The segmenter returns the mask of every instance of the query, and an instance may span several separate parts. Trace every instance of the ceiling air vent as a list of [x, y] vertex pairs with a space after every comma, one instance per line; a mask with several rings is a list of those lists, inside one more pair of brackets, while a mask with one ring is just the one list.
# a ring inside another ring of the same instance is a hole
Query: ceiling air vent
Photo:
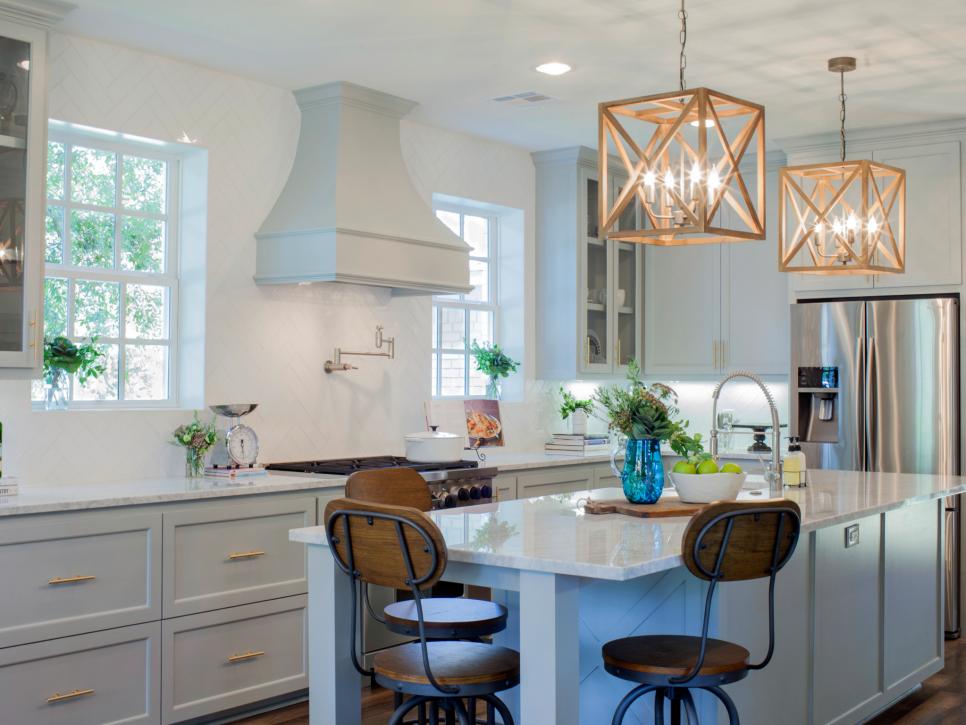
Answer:
[[492, 99], [496, 102], [510, 106], [526, 106], [532, 104], [553, 100], [553, 98], [547, 95], [532, 91], [528, 91], [512, 95], [503, 96]]

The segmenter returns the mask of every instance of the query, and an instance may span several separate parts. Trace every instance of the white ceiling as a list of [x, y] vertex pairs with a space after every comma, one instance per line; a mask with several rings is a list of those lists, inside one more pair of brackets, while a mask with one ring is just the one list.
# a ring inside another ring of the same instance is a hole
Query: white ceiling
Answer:
[[[292, 88], [344, 79], [418, 101], [413, 118], [537, 149], [580, 144], [596, 145], [596, 102], [674, 89], [677, 83], [677, 0], [241, 0], [72, 0], [79, 6], [58, 29], [145, 49]], [[860, 69], [846, 77], [850, 128], [966, 117], [966, 1], [957, 0], [689, 0], [688, 85], [703, 85], [766, 105], [768, 139], [837, 129], [837, 78], [824, 70], [827, 57], [855, 54]], [[527, 107], [504, 107], [492, 98], [526, 91], [546, 93], [556, 100]], [[570, 62], [575, 71], [560, 77], [542, 76], [532, 68], [550, 59]]]

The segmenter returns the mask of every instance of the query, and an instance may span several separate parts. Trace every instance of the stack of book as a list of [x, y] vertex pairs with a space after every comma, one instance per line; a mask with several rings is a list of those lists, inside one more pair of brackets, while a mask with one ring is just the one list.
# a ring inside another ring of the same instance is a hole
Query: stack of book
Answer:
[[552, 437], [552, 441], [545, 444], [545, 450], [546, 454], [580, 456], [593, 454], [608, 453], [611, 447], [608, 436], [601, 434], [595, 434], [579, 435], [554, 433]]

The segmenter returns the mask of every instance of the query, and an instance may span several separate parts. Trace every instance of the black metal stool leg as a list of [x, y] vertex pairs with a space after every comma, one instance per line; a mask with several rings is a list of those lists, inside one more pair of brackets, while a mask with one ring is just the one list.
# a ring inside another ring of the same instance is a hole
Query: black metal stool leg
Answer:
[[[447, 706], [445, 709], [445, 725], [456, 725], [456, 719], [455, 708]], [[456, 702], [462, 702], [457, 700]]]
[[659, 688], [652, 685], [640, 685], [628, 693], [620, 702], [612, 720], [612, 725], [622, 725], [624, 717], [631, 704], [644, 695]]
[[681, 690], [681, 698], [683, 702], [687, 719], [688, 725], [699, 725], [697, 713], [693, 698], [689, 690], [685, 688]]
[[671, 725], [681, 725], [681, 700], [677, 688], [672, 688], [668, 690], [668, 695], [670, 702]]
[[476, 698], [472, 697], [467, 699], [466, 709], [471, 719], [472, 724], [476, 725], [477, 719], [476, 721], [477, 702]]
[[665, 692], [665, 688], [659, 688], [655, 691], [654, 704], [654, 721], [655, 725], [664, 725], [664, 714]]
[[731, 698], [719, 686], [701, 688], [713, 693], [724, 705], [728, 713], [730, 725], [740, 725], [740, 719], [735, 705]]
[[496, 725], [495, 716], [495, 711], [493, 703], [487, 701], [486, 712], [486, 725]]
[[[508, 707], [504, 702], [494, 695], [486, 695], [481, 697], [488, 703], [488, 721], [493, 715], [493, 711], [498, 711], [505, 725], [514, 725], [514, 721]], [[495, 719], [488, 725], [495, 725]]]
[[459, 721], [460, 725], [473, 725], [474, 721], [470, 719], [470, 715], [468, 714], [463, 702], [461, 699], [455, 699], [452, 701], [453, 705], [453, 711], [456, 717]]
[[389, 721], [388, 725], [402, 725], [405, 715], [417, 706], [421, 706], [430, 699], [423, 696], [416, 696], [411, 699], [406, 701], [399, 707], [395, 709]]
[[439, 701], [434, 701], [430, 703], [429, 712], [429, 725], [439, 725]]

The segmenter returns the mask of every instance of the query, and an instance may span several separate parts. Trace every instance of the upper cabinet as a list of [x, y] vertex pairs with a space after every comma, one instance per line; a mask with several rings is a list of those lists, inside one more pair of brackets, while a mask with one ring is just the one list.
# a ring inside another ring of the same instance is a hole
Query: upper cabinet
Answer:
[[777, 247], [777, 163], [769, 163], [766, 178], [766, 241], [756, 241], [674, 247], [648, 247], [645, 254], [645, 373], [650, 376], [689, 375], [697, 376], [718, 375], [728, 370], [743, 369], [765, 375], [786, 375], [788, 371], [788, 343], [789, 315], [787, 275], [778, 272]]
[[[878, 136], [866, 139], [863, 134], [849, 144], [849, 159], [867, 158], [904, 169], [906, 173], [906, 268], [904, 273], [861, 276], [790, 275], [792, 288], [796, 293], [831, 292], [862, 295], [878, 288], [910, 293], [910, 288], [946, 287], [962, 285], [962, 243], [963, 231], [961, 170], [963, 129], [956, 129], [947, 133], [923, 132], [921, 142], [914, 140], [916, 133], [904, 130], [901, 140]], [[838, 146], [830, 145], [803, 151], [789, 151], [789, 166], [837, 158]]]
[[[642, 314], [644, 298], [642, 280], [642, 248], [638, 245], [605, 240], [598, 217], [600, 194], [605, 193], [613, 198], [620, 193], [621, 178], [614, 178], [607, 189], [601, 189], [597, 172], [596, 151], [583, 147], [533, 153], [536, 170], [537, 298], [537, 356], [538, 376], [547, 379], [571, 379], [577, 377], [622, 375], [630, 359], [640, 359], [642, 350]], [[623, 228], [633, 228], [637, 223], [638, 208], [630, 206], [618, 224]]]
[[47, 118], [45, 96], [46, 30], [9, 21], [0, 2], [0, 367], [21, 369], [29, 374], [38, 370], [41, 363], [43, 317], [42, 294], [44, 255], [44, 198]]

